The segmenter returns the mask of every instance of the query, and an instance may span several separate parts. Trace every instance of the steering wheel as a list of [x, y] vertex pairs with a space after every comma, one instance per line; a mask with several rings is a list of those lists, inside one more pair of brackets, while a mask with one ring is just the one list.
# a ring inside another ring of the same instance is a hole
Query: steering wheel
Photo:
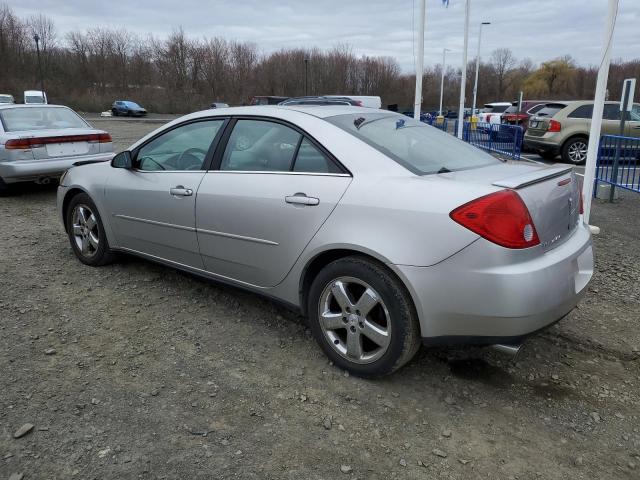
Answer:
[[[202, 166], [203, 161], [208, 151], [200, 148], [194, 147], [186, 150], [180, 155], [177, 161], [177, 165], [178, 169], [183, 170], [200, 170]], [[203, 158], [198, 158], [197, 154], [201, 154]]]

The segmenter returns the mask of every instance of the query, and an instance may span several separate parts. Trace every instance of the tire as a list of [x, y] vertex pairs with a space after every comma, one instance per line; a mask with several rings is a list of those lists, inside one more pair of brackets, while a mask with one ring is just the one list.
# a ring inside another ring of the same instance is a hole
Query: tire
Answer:
[[555, 159], [557, 157], [557, 153], [552, 151], [540, 151], [539, 154], [543, 159], [548, 160], [550, 161]]
[[584, 137], [573, 137], [564, 143], [561, 151], [561, 155], [563, 162], [578, 165], [583, 165], [586, 161], [586, 155], [588, 142], [588, 138]]
[[70, 243], [75, 255], [82, 263], [92, 266], [100, 266], [113, 262], [115, 255], [110, 249], [101, 218], [94, 203], [86, 193], [80, 193], [72, 198], [65, 213], [65, 223]]
[[11, 189], [10, 185], [6, 184], [3, 180], [4, 179], [0, 178], [0, 197], [7, 196], [10, 194], [10, 189]]
[[113, 108], [115, 109], [112, 109], [112, 115], [114, 116], [118, 116], [118, 112], [117, 109]]
[[372, 378], [390, 374], [411, 360], [420, 347], [419, 325], [414, 306], [408, 293], [399, 280], [382, 265], [361, 256], [351, 256], [334, 261], [323, 268], [312, 282], [308, 296], [309, 325], [314, 337], [326, 355], [338, 366], [359, 377]]

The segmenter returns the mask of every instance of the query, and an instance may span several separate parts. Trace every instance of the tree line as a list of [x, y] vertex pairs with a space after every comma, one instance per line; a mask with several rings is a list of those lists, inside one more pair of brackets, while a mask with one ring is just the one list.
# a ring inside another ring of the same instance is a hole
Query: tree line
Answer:
[[[44, 83], [50, 101], [67, 105], [82, 111], [99, 111], [107, 109], [116, 98], [136, 100], [152, 112], [182, 113], [204, 108], [215, 100], [235, 105], [247, 103], [252, 95], [294, 96], [327, 94], [380, 95], [384, 105], [396, 104], [403, 108], [412, 109], [415, 75], [403, 72], [394, 58], [357, 55], [349, 45], [337, 45], [328, 50], [296, 48], [263, 53], [255, 43], [234, 41], [221, 38], [191, 38], [180, 27], [165, 38], [142, 36], [124, 28], [95, 27], [82, 31], [58, 32], [53, 21], [42, 14], [20, 19], [7, 4], [0, 4], [0, 58], [2, 62], [0, 93], [11, 93], [19, 99], [23, 90], [39, 88], [38, 63], [34, 35], [38, 34]], [[479, 72], [478, 105], [492, 101], [514, 101], [522, 90], [526, 99], [583, 99], [594, 97], [597, 67], [580, 66], [568, 55], [535, 65], [530, 59], [518, 60], [509, 48], [499, 48], [481, 60]], [[609, 79], [609, 99], [619, 99], [623, 78], [640, 77], [640, 58], [628, 61], [616, 60], [611, 65]], [[441, 69], [440, 64], [426, 67], [423, 79], [423, 109], [435, 109], [439, 104]], [[445, 72], [444, 108], [454, 108], [458, 105], [460, 68], [448, 67]], [[475, 67], [475, 58], [468, 65], [467, 92], [472, 92]], [[465, 104], [470, 104], [470, 93]]]

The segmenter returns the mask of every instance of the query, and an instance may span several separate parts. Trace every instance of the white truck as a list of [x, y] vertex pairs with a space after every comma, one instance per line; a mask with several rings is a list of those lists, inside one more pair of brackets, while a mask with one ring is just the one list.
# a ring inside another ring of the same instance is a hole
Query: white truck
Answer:
[[500, 124], [502, 114], [513, 104], [510, 102], [496, 102], [492, 103], [484, 104], [484, 108], [477, 114], [479, 123], [483, 123]]
[[44, 91], [36, 90], [28, 90], [24, 92], [24, 104], [48, 104], [46, 93]]

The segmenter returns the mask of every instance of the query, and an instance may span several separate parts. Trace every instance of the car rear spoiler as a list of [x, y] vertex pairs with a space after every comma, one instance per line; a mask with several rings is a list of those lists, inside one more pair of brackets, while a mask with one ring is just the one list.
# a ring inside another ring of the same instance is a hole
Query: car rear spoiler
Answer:
[[511, 189], [517, 189], [545, 181], [551, 178], [558, 177], [570, 172], [573, 170], [573, 166], [563, 166], [559, 167], [551, 167], [545, 168], [524, 174], [512, 177], [508, 177], [504, 179], [493, 182], [494, 187], [495, 186], [503, 187]]

